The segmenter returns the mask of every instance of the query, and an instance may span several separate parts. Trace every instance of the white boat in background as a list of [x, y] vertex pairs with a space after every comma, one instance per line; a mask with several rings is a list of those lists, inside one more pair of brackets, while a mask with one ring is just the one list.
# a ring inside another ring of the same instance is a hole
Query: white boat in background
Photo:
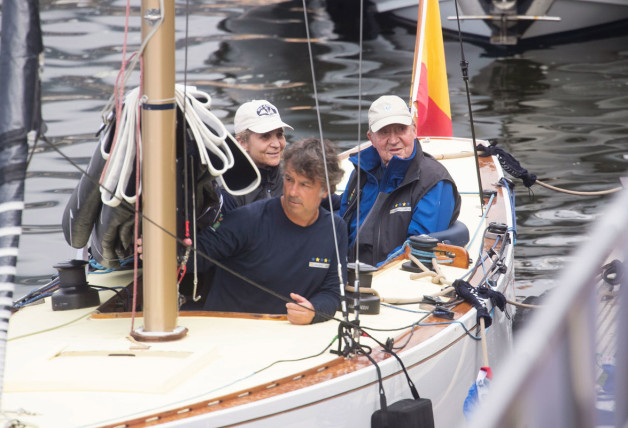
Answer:
[[[506, 301], [514, 301], [514, 245], [516, 229], [512, 191], [495, 156], [477, 157], [476, 148], [489, 143], [466, 138], [419, 136], [422, 149], [444, 164], [457, 184], [463, 200], [458, 225], [463, 234], [419, 238], [396, 257], [374, 272], [361, 271], [366, 277], [360, 284], [360, 300], [348, 299], [356, 306], [369, 302], [356, 321], [356, 313], [339, 314], [331, 321], [305, 326], [291, 325], [283, 315], [178, 311], [175, 240], [163, 230], [176, 230], [174, 184], [177, 180], [167, 158], [175, 143], [174, 97], [190, 97], [188, 108], [204, 118], [196, 131], [221, 128], [212, 118], [209, 98], [196, 90], [175, 91], [172, 55], [174, 43], [174, 2], [142, 1], [144, 93], [150, 95], [143, 105], [142, 134], [142, 167], [143, 184], [143, 244], [163, 248], [144, 260], [143, 270], [122, 269], [104, 274], [91, 271], [85, 279], [84, 260], [75, 260], [57, 264], [58, 274], [50, 283], [13, 303], [6, 344], [0, 418], [4, 425], [38, 427], [207, 427], [230, 426], [280, 427], [368, 427], [373, 413], [388, 404], [413, 397], [407, 375], [423, 398], [431, 400], [429, 416], [436, 427], [449, 427], [464, 423], [464, 403], [481, 367], [498, 366], [512, 345], [512, 306], [504, 308]], [[229, 186], [238, 161], [251, 168], [236, 146], [220, 146], [227, 165], [231, 155], [235, 164], [215, 176]], [[37, 1], [5, 0], [2, 13], [12, 12], [27, 4], [36, 10]], [[138, 129], [131, 107], [124, 118], [131, 133]], [[342, 157], [345, 170], [350, 171], [347, 152]], [[91, 161], [99, 163], [100, 149]], [[132, 90], [125, 100], [131, 106]], [[234, 141], [227, 132], [223, 141]], [[104, 142], [111, 129], [102, 132]]]
[[[460, 30], [463, 36], [483, 40], [498, 45], [516, 45], [519, 41], [535, 38], [553, 36], [566, 33], [578, 34], [583, 31], [628, 19], [628, 2], [621, 0], [513, 0], [508, 1], [496, 0], [457, 0], [460, 23]], [[416, 22], [418, 8], [413, 0], [372, 0], [378, 13], [389, 12], [399, 19], [410, 22]], [[457, 34], [459, 29], [458, 25], [455, 0], [440, 0], [442, 26], [444, 30]]]

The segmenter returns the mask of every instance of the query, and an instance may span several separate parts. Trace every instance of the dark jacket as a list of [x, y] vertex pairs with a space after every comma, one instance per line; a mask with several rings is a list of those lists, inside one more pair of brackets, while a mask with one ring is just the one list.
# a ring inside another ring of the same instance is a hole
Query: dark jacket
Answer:
[[223, 204], [222, 213], [226, 213], [238, 207], [246, 205], [256, 201], [282, 195], [283, 193], [283, 180], [282, 165], [274, 167], [259, 168], [261, 178], [260, 185], [250, 193], [243, 195], [235, 196], [230, 194], [223, 189], [221, 191], [223, 198]]
[[[205, 303], [205, 310], [281, 314], [286, 314], [286, 301], [290, 301], [290, 292], [298, 293], [310, 301], [318, 313], [312, 322], [326, 321], [323, 315], [332, 316], [340, 307], [340, 292], [335, 240], [330, 232], [332, 219], [335, 223], [338, 246], [341, 255], [347, 252], [347, 237], [344, 231], [346, 226], [340, 217], [320, 207], [318, 219], [310, 226], [302, 227], [289, 220], [282, 208], [280, 198], [273, 198], [253, 203], [235, 210], [214, 226], [199, 232], [197, 241], [199, 250], [213, 259], [222, 263], [230, 272], [222, 268], [217, 268], [208, 298]], [[199, 258], [199, 271], [205, 271], [213, 266], [205, 258]], [[241, 275], [283, 297], [283, 300], [241, 278]], [[346, 279], [346, 258], [342, 256], [340, 262], [343, 284]]]
[[[386, 259], [388, 255], [402, 244], [425, 219], [421, 218], [415, 209], [424, 196], [442, 182], [449, 183], [453, 193], [451, 197], [445, 192], [442, 197], [454, 199], [440, 208], [434, 209], [431, 215], [438, 216], [438, 223], [443, 225], [442, 231], [452, 225], [459, 215], [461, 199], [453, 180], [445, 168], [431, 156], [423, 153], [419, 145], [415, 140], [415, 148], [410, 158], [402, 159], [395, 156], [385, 168], [374, 146], [366, 149], [360, 154], [361, 168], [357, 168], [357, 154], [350, 158], [356, 167], [350, 178], [342, 199], [340, 213], [348, 224], [349, 232], [349, 261], [355, 261], [356, 249], [357, 171], [360, 171], [361, 200], [359, 236], [359, 261], [375, 266]], [[422, 230], [418, 227], [419, 233], [431, 233], [439, 230]]]

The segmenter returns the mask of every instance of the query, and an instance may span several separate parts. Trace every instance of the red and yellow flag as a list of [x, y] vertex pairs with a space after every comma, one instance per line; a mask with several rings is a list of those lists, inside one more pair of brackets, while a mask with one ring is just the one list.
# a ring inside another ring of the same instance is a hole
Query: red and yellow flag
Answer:
[[417, 120], [417, 136], [452, 136], [452, 126], [443, 39], [438, 0], [419, 0], [419, 8], [412, 85], [411, 100]]

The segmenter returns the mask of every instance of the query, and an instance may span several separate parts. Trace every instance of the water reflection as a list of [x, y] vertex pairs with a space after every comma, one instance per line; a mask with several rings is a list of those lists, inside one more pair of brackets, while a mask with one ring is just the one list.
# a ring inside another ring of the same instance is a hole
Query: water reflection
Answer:
[[[464, 43], [464, 55], [468, 59], [475, 131], [478, 138], [493, 138], [542, 180], [558, 187], [587, 191], [613, 188], [628, 169], [628, 34], [550, 46], [524, 46], [512, 52]], [[177, 77], [211, 94], [216, 115], [229, 125], [239, 104], [253, 98], [271, 98], [295, 128], [290, 140], [319, 134], [301, 0], [222, 0], [209, 5], [201, 1], [189, 1], [190, 12], [187, 49], [184, 11], [189, 2], [177, 2]], [[48, 126], [48, 135], [77, 165], [85, 167], [94, 149], [101, 110], [113, 89], [121, 62], [126, 2], [66, 1], [41, 0], [46, 58], [43, 79], [44, 104], [43, 114]], [[324, 135], [347, 148], [366, 136], [366, 112], [371, 101], [385, 93], [408, 96], [414, 48], [414, 30], [384, 17], [367, 17], [361, 64], [354, 20], [348, 16], [341, 26], [330, 17], [338, 12], [327, 8], [325, 0], [308, 2], [308, 16], [313, 45], [316, 85]], [[535, 185], [529, 190], [519, 183], [516, 188], [518, 229], [517, 251], [517, 281], [520, 294], [538, 294], [548, 288], [576, 245], [586, 239], [587, 226], [602, 212], [610, 197], [581, 197], [553, 192]], [[25, 235], [21, 238], [17, 280], [24, 286], [48, 281], [54, 263], [72, 257], [76, 251], [66, 246], [60, 227], [61, 213], [80, 173], [60, 155], [40, 144], [31, 163], [26, 188]], [[445, 45], [455, 136], [471, 136], [465, 88], [460, 69], [460, 46], [457, 40], [447, 38]], [[137, 6], [130, 20], [129, 53], [139, 46]], [[357, 91], [361, 72], [362, 95]], [[134, 74], [128, 86], [138, 84]]]

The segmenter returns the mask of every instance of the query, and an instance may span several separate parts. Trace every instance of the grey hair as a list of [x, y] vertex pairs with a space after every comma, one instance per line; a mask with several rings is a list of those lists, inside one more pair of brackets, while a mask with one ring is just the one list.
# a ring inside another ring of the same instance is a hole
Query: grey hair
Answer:
[[[284, 165], [289, 166], [299, 174], [304, 176], [312, 180], [325, 184], [327, 180], [320, 140], [316, 138], [307, 138], [295, 142], [288, 146], [284, 153]], [[335, 144], [325, 138], [324, 142], [325, 157], [330, 188], [332, 193], [336, 191], [336, 185], [340, 182], [345, 172], [341, 169]]]
[[248, 129], [246, 129], [240, 132], [235, 135], [237, 141], [241, 143], [245, 143], [248, 142], [249, 138], [252, 133], [253, 132]]

